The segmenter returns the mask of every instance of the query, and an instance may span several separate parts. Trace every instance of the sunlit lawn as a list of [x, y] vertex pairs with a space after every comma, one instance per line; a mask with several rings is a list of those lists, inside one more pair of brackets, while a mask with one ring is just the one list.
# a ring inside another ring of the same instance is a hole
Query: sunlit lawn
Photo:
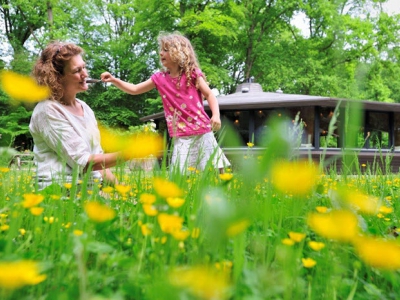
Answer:
[[[39, 193], [35, 187], [33, 170], [0, 169], [0, 273], [1, 299], [395, 299], [400, 297], [399, 283], [400, 247], [395, 237], [399, 210], [397, 205], [400, 180], [397, 174], [374, 176], [360, 174], [349, 177], [332, 174], [321, 174], [310, 164], [277, 161], [270, 165], [269, 172], [254, 171], [258, 174], [249, 174], [246, 168], [230, 171], [221, 176], [212, 171], [200, 173], [193, 169], [188, 177], [171, 175], [163, 168], [152, 172], [130, 171], [122, 166], [116, 169], [121, 185], [100, 188], [96, 186], [86, 189], [82, 186], [65, 185], [46, 194]], [[253, 158], [256, 164], [261, 158]]]

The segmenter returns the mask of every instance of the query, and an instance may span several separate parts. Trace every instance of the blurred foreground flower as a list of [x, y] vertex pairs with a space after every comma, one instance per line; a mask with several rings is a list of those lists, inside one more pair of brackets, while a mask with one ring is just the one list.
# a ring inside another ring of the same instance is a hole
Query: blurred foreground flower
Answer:
[[180, 217], [176, 215], [171, 215], [164, 213], [162, 213], [158, 215], [158, 222], [162, 231], [166, 233], [172, 233], [172, 232], [181, 230], [183, 221], [183, 218]]
[[168, 197], [166, 200], [169, 206], [173, 208], [178, 208], [180, 207], [185, 203], [185, 199], [177, 197]]
[[234, 223], [227, 228], [226, 235], [229, 237], [233, 237], [241, 233], [247, 229], [250, 224], [250, 221], [246, 219], [245, 220], [241, 220]]
[[315, 251], [319, 251], [323, 249], [325, 246], [325, 244], [321, 242], [311, 241], [310, 240], [308, 244], [311, 249]]
[[18, 101], [31, 102], [33, 103], [38, 102], [47, 98], [50, 96], [50, 89], [47, 87], [38, 85], [33, 78], [15, 73], [10, 71], [2, 71], [0, 74], [0, 80], [1, 86], [4, 92], [13, 99]]
[[22, 203], [23, 207], [26, 208], [30, 208], [36, 206], [43, 201], [44, 197], [43, 195], [39, 194], [24, 194], [23, 196], [24, 200]]
[[307, 235], [303, 233], [293, 232], [289, 232], [289, 238], [295, 242], [300, 243], [306, 236]]
[[109, 221], [115, 218], [116, 212], [111, 208], [105, 205], [101, 204], [97, 202], [87, 202], [84, 206], [85, 211], [89, 218], [91, 220], [99, 223]]
[[175, 286], [187, 289], [191, 294], [201, 299], [227, 299], [227, 291], [229, 284], [227, 272], [220, 271], [210, 267], [202, 266], [197, 267], [176, 269], [169, 274], [169, 281]]
[[331, 211], [331, 212], [322, 214], [316, 213], [309, 213], [307, 221], [311, 229], [321, 236], [330, 239], [346, 242], [350, 242], [358, 235], [359, 231], [358, 221], [356, 216], [349, 211], [341, 210]]
[[360, 237], [355, 240], [354, 245], [356, 252], [361, 259], [367, 264], [373, 267], [382, 269], [391, 270], [396, 270], [400, 269], [400, 246], [398, 242], [393, 240], [387, 240], [380, 238], [364, 237]]
[[122, 134], [115, 130], [109, 129], [103, 126], [99, 125], [99, 127], [101, 138], [101, 146], [105, 152], [121, 152], [125, 159], [129, 160], [132, 159], [145, 158], [151, 156], [155, 156], [157, 157], [161, 155], [164, 148], [163, 139], [159, 134], [143, 132], [138, 133]]
[[37, 262], [32, 261], [28, 260], [21, 260], [23, 261], [5, 262], [0, 262], [0, 287], [7, 289], [15, 289], [20, 288], [27, 285], [35, 285], [45, 280], [47, 275], [41, 275], [39, 271], [39, 267]]
[[318, 169], [313, 165], [306, 161], [281, 161], [274, 164], [271, 169], [271, 180], [274, 187], [282, 192], [289, 193], [295, 195], [303, 195], [308, 194], [312, 190], [316, 183], [318, 176]]
[[311, 258], [302, 258], [302, 263], [305, 268], [313, 268], [316, 264], [317, 262]]
[[351, 206], [354, 209], [363, 213], [374, 215], [378, 213], [381, 206], [381, 202], [378, 197], [368, 195], [364, 193], [357, 191], [350, 190], [346, 188], [342, 188], [337, 191], [331, 191], [331, 195], [334, 195], [334, 192], [338, 194], [340, 200], [345, 201], [346, 204]]
[[153, 186], [158, 195], [159, 195], [165, 199], [170, 197], [175, 198], [183, 196], [183, 192], [175, 183], [159, 177], [155, 177], [153, 180]]

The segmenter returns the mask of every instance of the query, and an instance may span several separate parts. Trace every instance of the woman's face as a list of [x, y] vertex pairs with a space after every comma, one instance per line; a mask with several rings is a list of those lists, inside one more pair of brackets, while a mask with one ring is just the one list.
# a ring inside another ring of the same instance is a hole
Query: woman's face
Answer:
[[86, 65], [81, 56], [82, 55], [76, 55], [71, 58], [66, 64], [64, 68], [64, 75], [62, 79], [62, 84], [66, 93], [77, 93], [88, 90], [88, 86], [85, 79], [89, 76], [86, 69]]

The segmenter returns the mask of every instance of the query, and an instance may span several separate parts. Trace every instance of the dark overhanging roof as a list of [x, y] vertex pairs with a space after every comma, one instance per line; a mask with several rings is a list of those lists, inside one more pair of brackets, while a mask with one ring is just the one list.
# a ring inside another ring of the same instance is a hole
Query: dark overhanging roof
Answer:
[[[400, 112], [400, 103], [390, 103], [374, 101], [354, 100], [327, 97], [292, 94], [286, 94], [278, 92], [263, 92], [261, 86], [257, 83], [244, 83], [238, 86], [235, 93], [228, 95], [222, 95], [217, 97], [219, 105], [220, 111], [245, 110], [255, 110], [277, 108], [299, 107], [310, 106], [335, 107], [340, 101], [343, 106], [347, 103], [356, 102], [361, 104], [361, 106], [364, 110], [392, 112]], [[164, 112], [160, 112], [158, 113], [146, 116], [140, 119], [142, 121], [156, 120], [164, 117]], [[205, 110], [209, 110], [207, 101], [204, 101]]]

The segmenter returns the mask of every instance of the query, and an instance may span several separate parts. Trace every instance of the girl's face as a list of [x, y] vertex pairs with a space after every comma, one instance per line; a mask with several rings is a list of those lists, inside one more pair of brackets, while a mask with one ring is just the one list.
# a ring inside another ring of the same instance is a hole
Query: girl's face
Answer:
[[167, 45], [163, 44], [160, 50], [160, 59], [163, 66], [168, 69], [172, 67], [174, 64], [174, 63], [171, 58], [169, 51], [169, 49]]
[[64, 67], [64, 75], [62, 79], [62, 84], [65, 92], [70, 93], [77, 93], [88, 90], [88, 86], [85, 79], [89, 76], [86, 69], [86, 65], [81, 55], [76, 55], [69, 60]]

